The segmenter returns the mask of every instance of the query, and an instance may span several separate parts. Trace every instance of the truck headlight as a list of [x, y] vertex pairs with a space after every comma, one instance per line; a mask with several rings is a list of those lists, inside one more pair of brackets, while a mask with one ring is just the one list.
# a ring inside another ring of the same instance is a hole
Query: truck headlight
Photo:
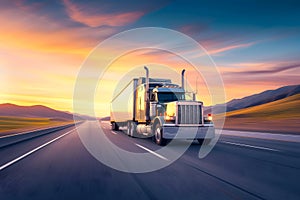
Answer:
[[206, 114], [208, 115], [204, 117], [204, 122], [207, 123], [212, 123], [213, 118], [212, 115], [213, 114]]
[[212, 114], [209, 113], [207, 116], [207, 120], [210, 121], [214, 120], [213, 119]]
[[176, 104], [175, 102], [171, 102], [166, 104], [166, 109], [164, 115], [165, 122], [166, 121], [175, 121], [176, 117]]
[[165, 120], [168, 121], [175, 121], [176, 117], [177, 116], [173, 116], [165, 115]]

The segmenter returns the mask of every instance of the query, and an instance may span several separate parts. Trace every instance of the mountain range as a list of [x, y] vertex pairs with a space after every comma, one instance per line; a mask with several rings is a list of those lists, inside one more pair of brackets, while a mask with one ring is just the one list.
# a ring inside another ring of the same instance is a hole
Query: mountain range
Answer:
[[[55, 120], [73, 120], [73, 114], [69, 112], [61, 111], [56, 110], [42, 105], [26, 106], [21, 106], [9, 103], [4, 103], [6, 104], [0, 104], [0, 116], [22, 117], [31, 118], [49, 118]], [[76, 114], [75, 113], [76, 119], [93, 119], [95, 118], [89, 116]]]
[[[213, 106], [213, 110], [214, 114], [222, 113], [221, 112], [221, 107], [226, 106], [228, 112], [241, 109], [260, 105], [275, 101], [286, 98], [287, 97], [295, 95], [300, 93], [300, 85], [289, 85], [291, 86], [286, 86], [273, 90], [269, 90], [256, 94], [239, 99], [234, 99], [230, 101], [225, 104], [217, 105]], [[212, 107], [206, 107], [204, 112], [207, 114], [212, 112]]]

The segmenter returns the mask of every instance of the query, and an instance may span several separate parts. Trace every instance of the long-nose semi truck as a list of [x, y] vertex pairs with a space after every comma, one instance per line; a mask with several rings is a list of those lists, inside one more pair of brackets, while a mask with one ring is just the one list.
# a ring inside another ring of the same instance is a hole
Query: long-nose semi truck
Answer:
[[149, 69], [145, 67], [146, 73], [146, 77], [135, 78], [128, 83], [119, 93], [115, 95], [111, 102], [111, 110], [110, 119], [113, 130], [119, 130], [120, 127], [125, 127], [127, 135], [134, 137], [152, 137], [155, 143], [162, 146], [172, 139], [197, 139], [202, 144], [203, 142], [208, 143], [215, 135], [215, 131], [211, 115], [205, 116], [203, 114], [203, 103], [200, 101], [196, 101], [195, 94], [191, 95], [194, 96], [188, 100], [187, 96], [191, 94], [185, 91], [185, 80], [184, 76], [185, 70], [182, 70], [181, 77], [181, 86], [172, 83], [170, 79], [153, 78], [149, 78]]

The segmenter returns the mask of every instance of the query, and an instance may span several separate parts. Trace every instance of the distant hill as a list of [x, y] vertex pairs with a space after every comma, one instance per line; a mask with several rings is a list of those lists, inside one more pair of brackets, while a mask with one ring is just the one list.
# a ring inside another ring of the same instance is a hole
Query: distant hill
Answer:
[[28, 106], [21, 106], [13, 104], [7, 103], [5, 104], [0, 104], [0, 116], [14, 116], [21, 117], [40, 118], [52, 118], [69, 120], [73, 119], [73, 115], [62, 111], [58, 111], [48, 107], [40, 105]]
[[287, 86], [283, 87], [273, 90], [268, 90], [261, 93], [242, 98], [243, 99], [235, 99], [227, 103], [227, 106], [232, 109], [237, 110], [243, 108], [245, 108], [255, 106], [282, 99], [300, 93], [300, 85], [293, 85], [291, 86]]
[[[41, 105], [27, 106], [21, 106], [13, 104], [7, 103], [3, 104], [0, 104], [0, 116], [24, 117], [29, 118], [47, 118], [57, 120], [73, 120], [73, 114], [68, 112], [60, 111]], [[78, 120], [79, 119], [92, 119], [94, 118], [88, 116], [76, 114]]]
[[[255, 106], [260, 105], [278, 100], [300, 93], [300, 85], [293, 85], [289, 86], [285, 86], [274, 90], [268, 90], [258, 94], [256, 94], [239, 99], [234, 99], [230, 101], [226, 104], [227, 112]], [[223, 106], [221, 105], [215, 105], [214, 108], [214, 113], [221, 113], [221, 109], [217, 108]], [[205, 113], [210, 113], [211, 111], [211, 107], [207, 107], [205, 110]]]
[[[241, 130], [260, 131], [274, 132], [285, 133], [292, 133], [299, 134], [299, 128], [300, 114], [299, 110], [300, 104], [300, 94], [296, 94], [291, 96], [275, 101], [259, 105], [232, 111], [226, 113], [226, 119], [224, 128], [227, 129]], [[225, 114], [216, 114], [214, 118], [217, 119]]]
[[256, 106], [245, 108], [238, 110], [231, 111], [226, 113], [226, 117], [229, 118], [236, 117], [243, 118], [254, 117], [258, 119], [270, 119], [297, 118], [300, 120], [300, 114], [299, 110], [300, 106], [300, 94], [295, 94], [297, 95], [290, 96], [279, 100]]

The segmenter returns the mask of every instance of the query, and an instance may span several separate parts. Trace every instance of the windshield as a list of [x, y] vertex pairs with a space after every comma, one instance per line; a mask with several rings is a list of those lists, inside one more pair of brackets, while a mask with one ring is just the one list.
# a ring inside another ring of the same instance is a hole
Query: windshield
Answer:
[[168, 102], [181, 100], [185, 100], [185, 96], [184, 93], [177, 93], [167, 92], [164, 92], [156, 94], [158, 95], [158, 101], [161, 102]]

